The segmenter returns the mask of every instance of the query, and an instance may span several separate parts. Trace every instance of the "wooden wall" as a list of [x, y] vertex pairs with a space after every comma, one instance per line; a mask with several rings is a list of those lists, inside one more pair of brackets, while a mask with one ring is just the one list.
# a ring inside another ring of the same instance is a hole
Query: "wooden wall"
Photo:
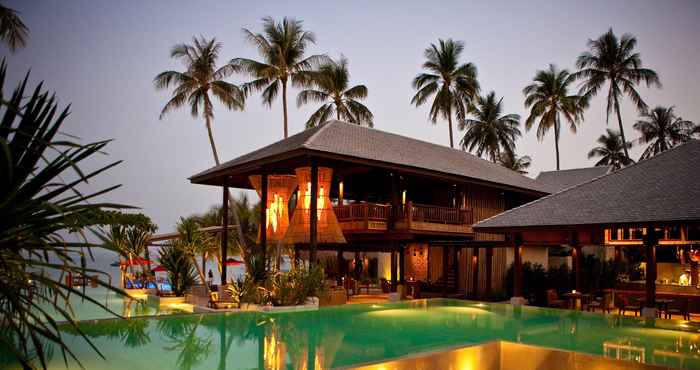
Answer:
[[[500, 294], [505, 288], [505, 281], [507, 269], [506, 258], [507, 253], [506, 248], [493, 248], [492, 280], [491, 284], [492, 290], [492, 294]], [[463, 248], [460, 257], [460, 264], [459, 285], [464, 291], [470, 297], [473, 293], [473, 276], [471, 260], [473, 253], [473, 248]], [[480, 296], [484, 294], [486, 285], [486, 248], [478, 248], [479, 273], [478, 294]]]
[[[505, 195], [502, 190], [476, 185], [466, 185], [463, 194], [462, 204], [468, 209], [471, 209], [473, 213], [473, 222], [475, 223], [479, 221], [501, 213], [505, 210]], [[496, 234], [482, 233], [475, 233], [475, 240], [487, 241], [492, 240], [499, 241], [503, 240], [503, 235]]]

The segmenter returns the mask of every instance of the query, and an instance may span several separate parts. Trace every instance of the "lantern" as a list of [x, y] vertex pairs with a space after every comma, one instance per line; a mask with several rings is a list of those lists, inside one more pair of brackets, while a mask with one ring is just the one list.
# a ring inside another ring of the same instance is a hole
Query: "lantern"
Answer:
[[[329, 197], [332, 175], [332, 169], [324, 167], [318, 167], [318, 174], [317, 227], [317, 243], [347, 243], [339, 225]], [[299, 186], [299, 191], [297, 199], [297, 205], [290, 221], [289, 227], [284, 238], [285, 244], [304, 243], [310, 243], [310, 216], [311, 194], [311, 167], [304, 167], [295, 169]]]
[[[288, 203], [291, 195], [297, 183], [295, 175], [268, 175], [266, 218], [266, 228], [267, 240], [275, 242], [282, 240], [287, 230], [289, 224]], [[258, 195], [262, 198], [261, 175], [249, 176], [250, 182], [255, 189]], [[260, 234], [260, 230], [258, 230], [258, 239]]]

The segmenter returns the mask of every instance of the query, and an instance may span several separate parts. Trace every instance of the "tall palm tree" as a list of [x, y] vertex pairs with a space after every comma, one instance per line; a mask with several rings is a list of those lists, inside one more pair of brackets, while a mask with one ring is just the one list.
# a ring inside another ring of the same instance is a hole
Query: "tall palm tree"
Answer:
[[472, 119], [468, 118], [460, 122], [459, 126], [460, 130], [466, 130], [461, 142], [462, 148], [471, 152], [476, 149], [475, 154], [480, 157], [485, 154], [489, 159], [495, 163], [502, 153], [514, 152], [516, 138], [521, 137], [521, 132], [518, 127], [520, 118], [519, 114], [508, 114], [502, 115], [502, 98], [496, 101], [495, 92], [491, 91], [487, 96], [480, 96], [477, 100], [476, 104], [471, 110]]
[[[623, 34], [620, 39], [614, 34], [612, 28], [595, 40], [589, 39], [588, 44], [589, 50], [581, 54], [578, 58], [576, 64], [579, 71], [574, 73], [575, 79], [582, 79], [581, 94], [587, 98], [596, 95], [601, 88], [608, 82], [606, 116], [609, 121], [610, 114], [614, 112], [617, 116], [620, 133], [623, 142], [627, 142], [625, 137], [623, 124], [620, 111], [620, 100], [625, 94], [629, 97], [640, 112], [646, 111], [647, 106], [636, 89], [637, 85], [645, 83], [647, 87], [655, 86], [662, 87], [657, 72], [643, 67], [640, 54], [634, 50], [638, 40], [630, 34]], [[629, 157], [628, 149], [623, 146], [624, 154]]]
[[597, 140], [598, 146], [590, 150], [588, 154], [588, 158], [601, 157], [595, 165], [596, 166], [611, 166], [616, 170], [635, 162], [625, 154], [624, 147], [628, 149], [632, 147], [632, 142], [624, 142], [624, 146], [622, 137], [616, 130], [606, 129], [607, 135], [601, 135]]
[[[181, 44], [175, 45], [171, 51], [171, 57], [183, 61], [186, 69], [184, 72], [172, 71], [166, 71], [159, 74], [154, 80], [155, 87], [160, 90], [175, 84], [172, 98], [166, 104], [161, 112], [160, 119], [167, 113], [186, 104], [190, 105], [192, 117], [198, 117], [200, 110], [203, 111], [207, 130], [212, 151], [216, 165], [220, 165], [220, 161], [214, 140], [211, 125], [213, 118], [213, 108], [210, 96], [210, 92], [229, 109], [243, 110], [245, 102], [245, 93], [237, 86], [222, 80], [237, 70], [235, 66], [229, 64], [216, 68], [216, 61], [222, 46], [215, 39], [207, 40], [201, 37], [193, 39], [193, 45]], [[241, 245], [246, 246], [247, 242], [241, 228], [238, 213], [238, 209], [233, 201], [234, 197], [229, 193], [229, 204], [237, 229], [237, 236]], [[242, 248], [243, 252], [248, 248]]]
[[301, 20], [285, 17], [281, 22], [277, 22], [271, 17], [262, 18], [263, 26], [263, 33], [254, 33], [244, 28], [243, 33], [248, 42], [256, 47], [263, 61], [259, 61], [243, 58], [234, 58], [230, 63], [253, 77], [254, 80], [244, 85], [246, 92], [262, 90], [263, 103], [270, 107], [277, 96], [281, 87], [282, 93], [284, 138], [288, 138], [287, 88], [290, 83], [294, 86], [304, 86], [307, 82], [308, 72], [328, 59], [326, 55], [312, 55], [308, 57], [304, 56], [308, 45], [315, 43], [315, 37], [312, 32], [304, 31]]
[[418, 74], [414, 79], [412, 85], [417, 91], [410, 102], [417, 107], [423, 105], [433, 96], [429, 117], [432, 123], [436, 123], [438, 116], [448, 120], [449, 130], [450, 147], [454, 148], [453, 141], [452, 114], [456, 114], [457, 119], [462, 121], [465, 117], [471, 103], [477, 97], [479, 90], [479, 84], [477, 80], [477, 68], [471, 63], [459, 64], [459, 59], [465, 45], [461, 42], [450, 39], [445, 40], [439, 39], [438, 45], [432, 44], [424, 51], [425, 61], [422, 67], [428, 72]]
[[549, 129], [554, 128], [556, 163], [556, 169], [560, 170], [559, 141], [561, 126], [560, 116], [563, 116], [572, 132], [576, 132], [577, 124], [583, 120], [583, 112], [587, 105], [587, 101], [578, 95], [569, 94], [569, 87], [574, 81], [574, 77], [565, 69], [559, 71], [555, 65], [550, 64], [548, 70], [541, 70], [537, 71], [532, 83], [522, 90], [525, 97], [525, 107], [530, 109], [530, 113], [525, 123], [526, 130], [530, 130], [537, 120], [537, 139], [542, 140]]
[[310, 73], [310, 84], [313, 88], [306, 89], [300, 92], [297, 97], [297, 106], [300, 107], [310, 102], [317, 102], [322, 103], [321, 107], [313, 113], [306, 123], [307, 128], [314, 127], [326, 121], [335, 113], [336, 119], [343, 120], [360, 125], [366, 125], [373, 128], [373, 115], [367, 107], [357, 100], [364, 99], [367, 95], [368, 91], [365, 85], [357, 85], [349, 87], [349, 79], [348, 62], [346, 58], [342, 57], [339, 61], [329, 61], [321, 65], [318, 70]]
[[647, 159], [679, 144], [692, 139], [692, 134], [695, 124], [676, 116], [673, 106], [667, 107], [658, 106], [650, 111], [644, 112], [640, 115], [641, 119], [634, 124], [634, 128], [642, 134], [639, 140], [641, 144], [649, 144], [641, 156], [641, 160]]
[[531, 165], [531, 157], [526, 155], [522, 156], [519, 156], [513, 152], [507, 151], [501, 154], [498, 159], [498, 163], [502, 166], [517, 172], [524, 175], [528, 174], [527, 170]]
[[13, 52], [20, 48], [24, 47], [29, 34], [29, 30], [19, 16], [18, 12], [10, 8], [0, 5], [0, 40], [6, 43], [10, 50]]

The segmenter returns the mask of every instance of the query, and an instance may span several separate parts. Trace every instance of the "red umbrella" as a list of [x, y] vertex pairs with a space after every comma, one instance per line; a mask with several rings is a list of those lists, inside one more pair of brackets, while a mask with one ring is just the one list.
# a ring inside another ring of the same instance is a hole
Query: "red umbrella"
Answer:
[[240, 260], [233, 258], [228, 258], [226, 261], [225, 265], [228, 266], [236, 266], [244, 263]]
[[151, 261], [141, 257], [137, 257], [130, 260], [126, 260], [120, 261], [120, 266], [124, 267], [128, 266], [139, 265], [150, 265]]
[[164, 266], [160, 265], [152, 269], [152, 271], [157, 272], [166, 272], [167, 270]]

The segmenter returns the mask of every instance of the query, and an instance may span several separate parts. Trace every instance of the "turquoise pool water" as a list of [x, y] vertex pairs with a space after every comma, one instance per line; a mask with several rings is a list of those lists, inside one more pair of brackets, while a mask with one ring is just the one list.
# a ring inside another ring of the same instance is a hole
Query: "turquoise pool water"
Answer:
[[[385, 360], [415, 353], [496, 340], [502, 340], [626, 359], [679, 368], [700, 369], [700, 328], [679, 321], [651, 320], [531, 307], [516, 309], [506, 304], [485, 304], [459, 300], [437, 299], [375, 305], [348, 305], [303, 312], [202, 314], [176, 315], [126, 320], [102, 320], [81, 323], [82, 328], [105, 356], [104, 360], [92, 351], [84, 340], [66, 332], [67, 341], [87, 369], [324, 369]], [[49, 366], [54, 369], [65, 369], [62, 357], [55, 350]], [[0, 363], [0, 368], [13, 368], [14, 364]], [[69, 362], [70, 368], [77, 368], [76, 364]]]

